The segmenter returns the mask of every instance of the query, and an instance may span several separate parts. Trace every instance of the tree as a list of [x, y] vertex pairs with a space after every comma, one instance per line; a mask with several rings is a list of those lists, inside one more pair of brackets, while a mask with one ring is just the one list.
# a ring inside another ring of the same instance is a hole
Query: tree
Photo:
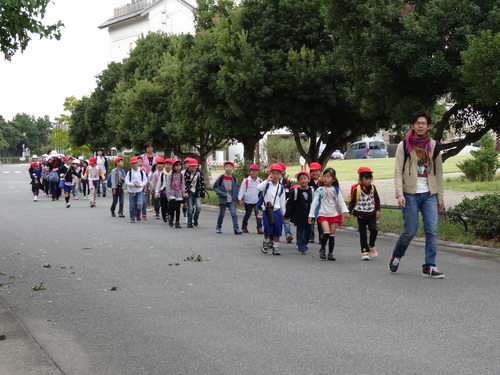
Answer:
[[10, 61], [13, 55], [19, 50], [23, 53], [31, 39], [30, 34], [37, 34], [42, 38], [46, 38], [59, 40], [61, 36], [60, 29], [64, 26], [60, 21], [51, 25], [44, 25], [42, 21], [45, 15], [46, 9], [50, 0], [33, 0], [29, 1], [21, 0], [12, 0], [0, 2], [0, 47], [5, 59]]
[[89, 97], [83, 97], [72, 112], [73, 125], [70, 129], [70, 139], [73, 144], [77, 146], [81, 146], [85, 145], [94, 150], [100, 147], [107, 147], [116, 146], [115, 129], [111, 123], [109, 109], [118, 84], [123, 78], [123, 63], [111, 62], [103, 72], [97, 76], [97, 86]]
[[217, 77], [222, 60], [216, 48], [217, 36], [213, 31], [209, 30], [197, 34], [193, 39], [186, 42], [175, 54], [176, 58], [168, 61], [164, 65], [160, 79], [164, 84], [173, 83], [169, 106], [172, 116], [171, 120], [166, 123], [163, 129], [169, 142], [176, 153], [182, 156], [190, 156], [199, 160], [202, 171], [206, 176], [207, 170], [206, 161], [209, 154], [226, 145], [228, 136], [225, 130], [230, 120], [223, 115], [227, 105], [220, 93], [217, 83]]
[[0, 115], [0, 150], [4, 150], [4, 149], [8, 148], [9, 144], [8, 143], [5, 139], [3, 133], [7, 126], [7, 123], [3, 117], [3, 116]]
[[376, 2], [342, 0], [324, 3], [324, 12], [329, 29], [334, 39], [336, 51], [342, 58], [342, 64], [353, 83], [351, 98], [364, 117], [380, 118], [388, 128], [391, 124], [402, 125], [415, 110], [424, 109], [432, 111], [438, 101], [444, 98], [451, 104], [440, 120], [434, 124], [435, 138], [442, 140], [444, 133], [451, 130], [466, 135], [462, 140], [445, 145], [445, 149], [449, 149], [445, 158], [455, 155], [466, 144], [477, 140], [490, 129], [500, 129], [500, 113], [498, 105], [488, 105], [477, 96], [462, 79], [460, 69], [462, 52], [468, 49], [468, 37], [481, 34], [484, 30], [491, 29], [494, 34], [500, 31], [500, 19], [498, 15], [498, 0], [458, 0], [399, 2], [387, 0]]

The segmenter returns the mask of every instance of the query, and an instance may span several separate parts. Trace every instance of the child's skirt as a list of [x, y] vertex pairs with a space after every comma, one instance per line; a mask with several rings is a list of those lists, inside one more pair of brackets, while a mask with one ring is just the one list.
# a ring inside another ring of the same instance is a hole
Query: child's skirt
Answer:
[[275, 225], [270, 227], [267, 217], [265, 213], [262, 215], [264, 230], [265, 235], [269, 236], [280, 237], [282, 236], [282, 229], [283, 223], [281, 210], [279, 209], [274, 211], [275, 219]]
[[319, 216], [317, 220], [318, 223], [321, 223], [325, 221], [328, 222], [329, 225], [336, 223], [340, 226], [343, 226], [343, 222], [342, 215], [336, 215], [338, 216], [331, 217]]

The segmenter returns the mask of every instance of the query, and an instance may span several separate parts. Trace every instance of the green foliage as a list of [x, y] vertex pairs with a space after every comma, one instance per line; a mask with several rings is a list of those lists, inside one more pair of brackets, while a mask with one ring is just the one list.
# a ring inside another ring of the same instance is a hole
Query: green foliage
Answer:
[[471, 151], [472, 159], [467, 159], [457, 165], [469, 181], [491, 181], [495, 178], [496, 170], [500, 167], [500, 163], [498, 160], [498, 153], [494, 148], [494, 141], [490, 134], [486, 134], [480, 139], [481, 149], [475, 151]]
[[[461, 53], [469, 48], [468, 38], [489, 29], [494, 33], [500, 32], [497, 0], [456, 0], [405, 2], [384, 0], [375, 2], [339, 0], [324, 3], [324, 13], [344, 69], [353, 81], [351, 95], [355, 106], [359, 108], [363, 116], [376, 116], [388, 125], [395, 124], [407, 128], [407, 118], [417, 109], [434, 110], [435, 103], [441, 98], [446, 97], [453, 103], [435, 125], [435, 135], [439, 141], [451, 127], [458, 133], [467, 130], [465, 139], [444, 146], [448, 148], [458, 147], [447, 152], [446, 157], [456, 155], [465, 144], [478, 140], [488, 129], [500, 130], [500, 108], [498, 104], [486, 106], [474, 92], [469, 90], [460, 73]], [[485, 55], [489, 52], [483, 51], [486, 66], [488, 59]], [[477, 83], [487, 83], [485, 77]]]
[[478, 36], [474, 35], [468, 36], [468, 48], [460, 54], [463, 65], [459, 67], [463, 82], [467, 85], [468, 89], [484, 104], [494, 106], [498, 104], [498, 92], [500, 92], [500, 64], [497, 63], [500, 61], [500, 33], [494, 33], [490, 30], [486, 30], [481, 32]]
[[49, 132], [50, 134], [51, 123], [48, 116], [36, 118], [25, 113], [20, 113], [15, 115], [11, 121], [7, 122], [0, 115], [0, 149], [8, 150], [17, 155], [22, 151], [22, 144], [24, 144], [26, 148], [30, 149], [32, 153], [42, 149], [47, 145]]
[[[465, 198], [461, 203], [454, 207], [454, 211], [484, 215], [489, 216], [500, 217], [500, 194], [489, 194], [472, 198], [474, 199]], [[476, 218], [466, 218], [468, 225], [473, 228], [475, 234], [478, 238], [487, 239], [491, 239], [495, 238], [500, 239], [500, 220], [495, 221]]]
[[[240, 159], [239, 155], [237, 155], [234, 161], [237, 166], [233, 172], [233, 174], [237, 179], [241, 186], [242, 181], [249, 176], [249, 169], [250, 165], [254, 164], [253, 162], [245, 160]], [[267, 179], [269, 171], [267, 165], [260, 164], [260, 170], [258, 176], [262, 179]]]
[[31, 288], [33, 289], [31, 290], [37, 291], [46, 290], [46, 288], [43, 284], [43, 282], [40, 283], [35, 286]]
[[52, 1], [49, 0], [11, 0], [0, 2], [0, 49], [3, 54], [5, 59], [10, 61], [13, 55], [19, 50], [23, 52], [31, 39], [32, 34], [37, 34], [42, 38], [46, 38], [59, 40], [61, 36], [60, 28], [64, 26], [60, 21], [51, 25], [45, 25], [41, 22], [45, 15], [47, 5]]
[[267, 161], [269, 165], [278, 162], [282, 162], [287, 165], [292, 164], [299, 164], [299, 154], [297, 148], [296, 141], [292, 138], [285, 138], [278, 136], [268, 136], [262, 148], [266, 151], [268, 160]]

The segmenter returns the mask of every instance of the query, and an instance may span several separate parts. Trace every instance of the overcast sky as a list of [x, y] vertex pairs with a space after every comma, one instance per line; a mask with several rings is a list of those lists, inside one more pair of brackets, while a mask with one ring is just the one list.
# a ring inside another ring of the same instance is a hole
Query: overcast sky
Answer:
[[36, 35], [22, 55], [19, 51], [10, 62], [3, 60], [3, 53], [0, 57], [0, 114], [7, 120], [11, 120], [15, 114], [24, 112], [37, 117], [48, 115], [52, 120], [63, 112], [64, 99], [72, 95], [79, 99], [84, 95], [89, 95], [96, 86], [95, 76], [107, 67], [109, 56], [108, 29], [99, 30], [97, 26], [112, 17], [114, 8], [128, 3], [128, 0], [88, 0], [84, 1], [66, 0], [55, 0], [48, 7], [43, 24], [53, 23], [60, 19], [65, 25], [60, 41], [44, 39], [40, 40]]

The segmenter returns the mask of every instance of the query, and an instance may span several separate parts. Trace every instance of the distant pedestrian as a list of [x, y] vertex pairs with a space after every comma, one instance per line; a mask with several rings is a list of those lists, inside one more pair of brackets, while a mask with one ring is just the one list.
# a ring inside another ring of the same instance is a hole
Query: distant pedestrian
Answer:
[[89, 164], [82, 179], [88, 180], [89, 184], [90, 194], [90, 207], [92, 208], [96, 206], [97, 191], [98, 191], [100, 180], [105, 180], [104, 174], [101, 168], [97, 164], [97, 158], [92, 156], [89, 160]]
[[[378, 193], [375, 187], [372, 183], [373, 179], [373, 171], [367, 167], [361, 167], [358, 169], [359, 181], [351, 187], [349, 207], [349, 212], [357, 219], [360, 237], [360, 243], [362, 255], [361, 259], [366, 261], [370, 259], [370, 254], [374, 257], [379, 256], [375, 247], [375, 242], [378, 234], [377, 223], [380, 217], [380, 201]], [[370, 237], [368, 242], [367, 235], [367, 226], [370, 232]]]
[[[156, 171], [157, 160], [159, 156], [155, 154], [154, 150], [154, 146], [153, 142], [149, 141], [145, 143], [144, 148], [145, 152], [141, 155], [142, 165], [141, 164], [138, 166], [146, 172], [148, 176]], [[153, 211], [154, 207], [153, 203], [154, 195], [154, 190], [147, 188], [145, 191], [146, 203], [145, 208], [147, 212]]]
[[185, 183], [185, 189], [187, 196], [188, 210], [187, 214], [188, 218], [187, 228], [197, 227], [199, 222], [199, 218], [201, 211], [201, 201], [205, 196], [205, 190], [204, 177], [199, 168], [199, 164], [197, 160], [193, 159], [189, 162], [189, 166], [184, 175]]
[[234, 166], [234, 162], [230, 161], [224, 161], [224, 174], [220, 175], [216, 180], [213, 187], [218, 197], [219, 205], [219, 214], [216, 226], [216, 233], [221, 234], [222, 232], [222, 225], [226, 209], [229, 209], [231, 215], [233, 226], [234, 235], [240, 235], [243, 233], [239, 227], [238, 223], [238, 219], [236, 211], [236, 206], [239, 191], [237, 178], [233, 176]]
[[[315, 192], [322, 184], [322, 177], [321, 173], [322, 169], [322, 165], [317, 162], [312, 162], [309, 167], [310, 175], [311, 176], [309, 184]], [[315, 224], [312, 224], [311, 231], [310, 243], [315, 243], [315, 227], [314, 229]], [[321, 225], [317, 222], [318, 236], [319, 242], [321, 242], [322, 234], [322, 229]]]
[[131, 168], [132, 169], [126, 173], [125, 183], [128, 187], [129, 202], [129, 206], [130, 222], [134, 224], [136, 221], [141, 221], [142, 208], [144, 204], [144, 187], [147, 183], [147, 178], [146, 174], [143, 170], [139, 168], [138, 163], [138, 157], [132, 157], [129, 161]]
[[97, 189], [97, 196], [101, 197], [101, 190], [102, 192], [102, 197], [106, 197], [106, 185], [107, 183], [106, 176], [108, 172], [108, 165], [106, 156], [104, 154], [104, 149], [99, 147], [96, 151], [96, 163], [100, 168], [103, 173], [103, 176], [100, 176], [99, 183], [96, 187]]
[[125, 178], [126, 174], [124, 170], [124, 161], [122, 157], [118, 157], [114, 159], [115, 168], [110, 172], [110, 178], [112, 193], [112, 204], [110, 209], [112, 217], [116, 217], [115, 211], [118, 203], [118, 217], [122, 218], [126, 216], [123, 214], [124, 206], [124, 192]]
[[431, 138], [429, 133], [431, 122], [431, 116], [422, 110], [413, 114], [410, 120], [411, 129], [407, 134], [405, 140], [399, 143], [396, 153], [394, 180], [396, 197], [403, 216], [404, 224], [404, 230], [397, 242], [389, 263], [390, 272], [396, 272], [405, 253], [411, 241], [418, 231], [418, 215], [419, 211], [422, 217], [426, 239], [425, 246], [425, 262], [422, 266], [423, 274], [435, 278], [444, 278], [444, 273], [438, 271], [436, 265], [438, 212], [444, 210], [443, 192], [444, 193], [442, 158], [440, 151], [440, 144]]
[[181, 161], [176, 159], [172, 161], [173, 168], [171, 173], [167, 175], [166, 182], [166, 194], [168, 201], [170, 211], [169, 214], [169, 226], [172, 227], [174, 226], [174, 218], [175, 220], [175, 228], [179, 229], [181, 228], [180, 221], [180, 213], [181, 207], [183, 200], [187, 196], [185, 190], [184, 176], [182, 172], [181, 174], [182, 166]]
[[313, 192], [313, 188], [309, 186], [310, 176], [309, 172], [305, 171], [299, 171], [295, 177], [299, 181], [299, 186], [292, 188], [291, 192], [286, 204], [286, 208], [285, 217], [295, 224], [296, 228], [296, 240], [299, 253], [304, 254], [308, 249], [308, 245], [311, 233], [311, 229], [312, 225], [308, 223], [308, 218], [312, 201]]
[[160, 199], [156, 197], [155, 193], [157, 186], [160, 181], [160, 177], [163, 175], [164, 169], [164, 159], [161, 157], [157, 157], [155, 161], [154, 168], [154, 172], [151, 172], [148, 177], [148, 188], [150, 193], [152, 193], [152, 204], [154, 211], [153, 215], [155, 219], [160, 219]]
[[336, 227], [343, 224], [342, 215], [349, 219], [350, 215], [346, 205], [336, 177], [336, 171], [332, 168], [327, 168], [323, 173], [322, 183], [324, 184], [316, 190], [314, 194], [309, 215], [309, 223], [312, 224], [315, 220], [321, 225], [323, 232], [321, 239], [321, 246], [319, 252], [320, 259], [327, 259], [326, 252], [326, 247], [328, 243], [328, 260], [335, 261], [333, 253], [335, 245], [335, 239]]
[[31, 184], [33, 196], [33, 200], [36, 202], [38, 200], [39, 190], [40, 192], [41, 183], [42, 169], [40, 169], [40, 164], [37, 162], [32, 162], [30, 165], [29, 172], [31, 180]]
[[66, 204], [66, 208], [68, 208], [72, 205], [69, 203], [72, 189], [73, 187], [73, 177], [75, 176], [79, 178], [82, 176], [77, 171], [78, 165], [78, 161], [74, 157], [67, 155], [64, 159], [65, 164], [60, 170], [60, 177], [63, 181], [62, 185], [63, 187], [65, 200]]
[[[281, 167], [283, 171], [283, 175], [280, 180], [280, 184], [282, 184], [284, 188], [285, 195], [285, 199], [288, 200], [290, 195], [291, 187], [291, 180], [285, 176], [286, 171], [286, 167], [287, 168], [285, 164], [281, 162], [279, 162], [275, 163]], [[285, 231], [285, 234], [287, 243], [292, 243], [293, 239], [293, 236], [291, 230], [290, 221], [287, 219], [283, 218], [283, 227]]]
[[258, 176], [260, 169], [258, 165], [252, 164], [249, 168], [249, 176], [242, 181], [239, 191], [238, 198], [238, 202], [240, 205], [244, 205], [245, 210], [245, 214], [242, 221], [242, 228], [243, 233], [249, 233], [248, 228], [248, 221], [254, 211], [256, 219], [257, 233], [263, 235], [262, 222], [262, 218], [258, 218], [259, 208], [257, 204], [259, 197], [259, 193], [257, 186], [263, 181]]

